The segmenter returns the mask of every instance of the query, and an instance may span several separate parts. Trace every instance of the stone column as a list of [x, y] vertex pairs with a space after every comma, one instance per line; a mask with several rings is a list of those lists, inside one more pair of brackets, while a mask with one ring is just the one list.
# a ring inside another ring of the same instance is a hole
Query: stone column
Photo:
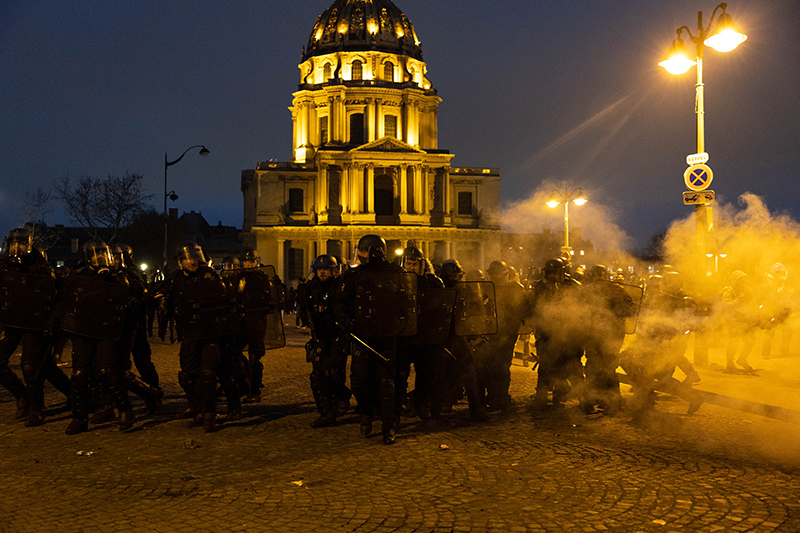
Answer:
[[285, 279], [285, 267], [284, 246], [286, 239], [278, 238], [277, 241], [277, 259], [276, 272], [283, 282]]
[[363, 165], [358, 163], [352, 163], [351, 174], [349, 183], [350, 187], [349, 193], [350, 197], [350, 213], [358, 213], [363, 212], [362, 202], [363, 195], [361, 191], [363, 187]]
[[485, 245], [483, 241], [478, 241], [478, 252], [479, 268], [483, 269], [486, 265], [485, 256]]
[[327, 98], [328, 102], [329, 115], [328, 124], [328, 130], [329, 142], [333, 143], [339, 140], [338, 135], [336, 130], [336, 126], [338, 118], [338, 111], [335, 107], [334, 103], [335, 101], [334, 97], [330, 96]]
[[381, 118], [382, 110], [382, 99], [376, 97], [375, 102], [375, 133], [376, 139], [383, 137], [385, 134], [383, 131], [383, 126]]
[[446, 167], [442, 167], [442, 195], [443, 193], [442, 204], [443, 212], [445, 216], [445, 221], [448, 222], [448, 218], [450, 213], [452, 201], [450, 191], [450, 166]]
[[320, 163], [318, 168], [317, 183], [317, 212], [322, 215], [327, 215], [328, 205], [328, 164], [324, 163]]
[[374, 214], [374, 171], [375, 167], [374, 163], [367, 163], [367, 170], [368, 174], [367, 179], [367, 214]]
[[343, 214], [350, 212], [350, 204], [348, 196], [351, 180], [351, 173], [352, 163], [344, 163], [340, 179], [340, 187], [339, 196]]
[[414, 210], [415, 214], [422, 214], [422, 190], [423, 190], [421, 182], [422, 180], [422, 165], [414, 165], [414, 191], [413, 200]]
[[371, 142], [375, 140], [377, 135], [376, 120], [372, 117], [375, 115], [375, 111], [372, 105], [373, 101], [373, 98], [366, 98], [366, 104], [364, 112], [364, 119], [367, 126], [367, 142]]
[[407, 214], [408, 205], [407, 204], [408, 195], [407, 186], [407, 173], [408, 163], [401, 163], [399, 166], [400, 170], [399, 174], [400, 186], [400, 214]]

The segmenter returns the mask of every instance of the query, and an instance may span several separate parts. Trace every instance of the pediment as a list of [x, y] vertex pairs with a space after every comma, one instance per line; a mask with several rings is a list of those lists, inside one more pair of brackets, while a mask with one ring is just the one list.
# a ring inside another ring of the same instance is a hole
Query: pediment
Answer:
[[353, 149], [352, 151], [375, 151], [398, 152], [418, 153], [422, 154], [427, 153], [422, 150], [418, 149], [407, 143], [395, 138], [387, 136], [376, 140]]

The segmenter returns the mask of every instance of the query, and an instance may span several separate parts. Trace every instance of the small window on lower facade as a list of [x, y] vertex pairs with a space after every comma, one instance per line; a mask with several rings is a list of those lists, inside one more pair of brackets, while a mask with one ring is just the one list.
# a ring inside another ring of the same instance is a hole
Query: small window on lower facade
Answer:
[[457, 215], [472, 215], [472, 192], [458, 192], [458, 208]]

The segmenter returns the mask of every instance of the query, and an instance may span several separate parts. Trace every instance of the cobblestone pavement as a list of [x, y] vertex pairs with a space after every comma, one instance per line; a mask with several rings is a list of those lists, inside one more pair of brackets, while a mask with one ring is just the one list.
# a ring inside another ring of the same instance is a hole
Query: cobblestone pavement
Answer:
[[800, 426], [706, 403], [697, 414], [686, 416], [686, 403], [662, 395], [651, 418], [635, 421], [625, 414], [614, 418], [581, 415], [574, 405], [560, 411], [532, 415], [528, 408], [536, 374], [515, 360], [512, 377], [513, 413], [493, 415], [488, 423], [471, 423], [464, 404], [443, 424], [427, 427], [415, 419], [405, 419], [396, 446], [383, 446], [379, 431], [367, 438], [359, 436], [357, 415], [349, 414], [335, 428], [311, 429], [310, 422], [316, 417], [302, 348], [308, 334], [291, 328], [286, 348], [269, 351], [265, 360], [265, 395], [261, 404], [245, 407], [244, 417], [208, 435], [173, 418], [186, 407], [177, 384], [177, 345], [153, 342], [154, 358], [168, 394], [163, 410], [147, 419], [141, 401], [135, 400], [141, 418], [134, 430], [123, 434], [112, 424], [93, 426], [91, 432], [71, 437], [64, 434], [69, 414], [57, 411], [64, 399], [48, 388], [49, 414], [46, 425], [31, 429], [13, 420], [13, 402], [5, 391], [0, 392], [0, 487], [0, 532], [152, 531], [423, 532], [623, 531], [670, 532], [688, 531], [799, 531], [800, 523]]

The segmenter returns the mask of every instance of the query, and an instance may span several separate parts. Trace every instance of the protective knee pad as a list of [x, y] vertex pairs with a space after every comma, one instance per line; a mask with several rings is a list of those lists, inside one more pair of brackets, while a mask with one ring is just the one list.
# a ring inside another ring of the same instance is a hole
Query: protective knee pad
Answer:
[[22, 372], [26, 385], [30, 387], [30, 386], [35, 385], [39, 378], [38, 366], [30, 365], [21, 365]]

